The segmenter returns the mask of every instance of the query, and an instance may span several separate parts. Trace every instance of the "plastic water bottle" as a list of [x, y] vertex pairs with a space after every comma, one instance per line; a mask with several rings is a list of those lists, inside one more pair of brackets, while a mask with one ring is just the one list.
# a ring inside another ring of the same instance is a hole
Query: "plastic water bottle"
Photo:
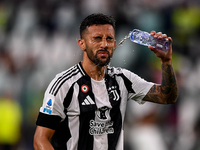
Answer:
[[155, 37], [151, 35], [147, 32], [136, 29], [135, 29], [129, 33], [130, 40], [138, 44], [140, 44], [146, 46], [151, 46], [155, 48], [160, 50], [165, 51], [169, 50], [170, 46], [170, 40], [167, 38], [163, 39], [153, 38]]

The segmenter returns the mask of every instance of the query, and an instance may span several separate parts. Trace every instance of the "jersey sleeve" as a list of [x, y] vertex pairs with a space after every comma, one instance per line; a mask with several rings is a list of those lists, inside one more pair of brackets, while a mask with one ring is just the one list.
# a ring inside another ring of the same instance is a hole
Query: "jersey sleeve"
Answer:
[[130, 93], [128, 93], [128, 100], [130, 99], [134, 100], [140, 104], [142, 104], [146, 102], [142, 100], [148, 92], [150, 89], [154, 84], [155, 83], [149, 82], [147, 81], [135, 74], [134, 73], [127, 70], [123, 70], [124, 75], [130, 80], [132, 84], [132, 88], [134, 92]]
[[[64, 112], [64, 108], [63, 103], [65, 97], [63, 96], [65, 95], [64, 92], [63, 87], [60, 87], [57, 93], [51, 92], [53, 88], [55, 85], [57, 77], [55, 77], [51, 82], [45, 92], [42, 105], [40, 108], [40, 111], [37, 119], [36, 124], [37, 125], [53, 129], [57, 129], [56, 128], [62, 120], [64, 120], [66, 116]], [[66, 89], [65, 91], [67, 91]]]

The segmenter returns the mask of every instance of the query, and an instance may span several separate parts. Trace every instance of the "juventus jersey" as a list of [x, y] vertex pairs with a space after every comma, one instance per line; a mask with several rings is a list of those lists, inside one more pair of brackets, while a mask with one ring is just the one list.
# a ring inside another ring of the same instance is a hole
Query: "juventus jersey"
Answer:
[[99, 81], [94, 80], [86, 74], [80, 62], [80, 63], [61, 73], [56, 75], [49, 85], [45, 93], [42, 106], [40, 110], [36, 124], [39, 126], [50, 128], [55, 130], [55, 134], [53, 136], [51, 141], [53, 146], [56, 150], [123, 150], [123, 125], [127, 100], [131, 99], [136, 101], [141, 104], [144, 103], [143, 98], [154, 84], [146, 81], [135, 74], [125, 69], [112, 67], [108, 66], [103, 80]]

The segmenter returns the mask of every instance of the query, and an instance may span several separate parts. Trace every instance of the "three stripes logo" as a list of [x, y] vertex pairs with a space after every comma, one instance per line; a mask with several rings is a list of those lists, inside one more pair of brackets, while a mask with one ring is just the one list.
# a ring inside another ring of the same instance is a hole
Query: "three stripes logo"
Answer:
[[84, 99], [84, 102], [83, 100], [82, 105], [91, 105], [96, 104], [94, 102], [89, 95]]

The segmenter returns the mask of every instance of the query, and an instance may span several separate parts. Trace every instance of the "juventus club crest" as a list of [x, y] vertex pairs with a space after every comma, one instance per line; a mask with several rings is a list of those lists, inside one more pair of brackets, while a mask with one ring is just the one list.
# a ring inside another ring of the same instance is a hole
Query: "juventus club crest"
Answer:
[[117, 101], [120, 99], [119, 94], [117, 92], [117, 87], [115, 86], [113, 86], [109, 88], [108, 91], [110, 97], [112, 97], [112, 100]]

